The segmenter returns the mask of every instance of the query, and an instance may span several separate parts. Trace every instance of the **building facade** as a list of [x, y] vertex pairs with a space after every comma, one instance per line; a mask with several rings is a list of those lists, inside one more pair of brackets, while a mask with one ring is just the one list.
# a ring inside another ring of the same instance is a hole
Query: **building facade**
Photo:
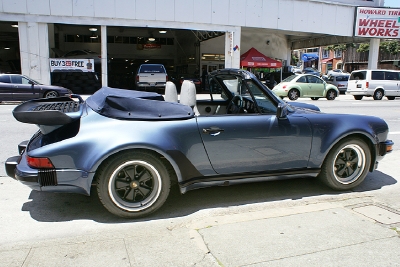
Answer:
[[[341, 0], [332, 1], [314, 0], [198, 0], [87, 0], [83, 1], [69, 0], [0, 0], [0, 21], [3, 27], [17, 23], [18, 45], [12, 53], [18, 55], [21, 66], [21, 72], [43, 83], [51, 83], [49, 59], [58, 57], [57, 51], [69, 51], [77, 49], [87, 49], [100, 52], [101, 64], [97, 69], [103, 85], [109, 85], [109, 75], [123, 65], [116, 65], [115, 69], [110, 68], [110, 61], [116, 59], [136, 65], [147, 60], [158, 60], [166, 63], [172, 72], [197, 74], [203, 66], [211, 70], [223, 67], [240, 68], [240, 55], [253, 47], [269, 57], [280, 60], [286, 64], [290, 64], [292, 49], [329, 45], [357, 39], [354, 35], [354, 19], [356, 6], [377, 7], [383, 6], [383, 1]], [[367, 41], [376, 40], [370, 44], [373, 51], [380, 38], [362, 38]], [[150, 38], [157, 40], [157, 43], [149, 43]]]

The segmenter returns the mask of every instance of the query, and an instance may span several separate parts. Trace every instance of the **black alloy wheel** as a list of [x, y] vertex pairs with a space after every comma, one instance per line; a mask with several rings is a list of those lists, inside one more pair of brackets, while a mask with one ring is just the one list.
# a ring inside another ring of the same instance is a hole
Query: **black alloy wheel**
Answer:
[[125, 152], [113, 157], [103, 164], [96, 173], [97, 183], [97, 189], [99, 198], [106, 209], [117, 216], [129, 218], [137, 218], [145, 216], [155, 211], [161, 207], [169, 195], [170, 187], [170, 177], [166, 166], [157, 156], [151, 153], [143, 152]]
[[320, 180], [333, 189], [338, 190], [345, 190], [350, 189], [360, 184], [365, 178], [368, 172], [371, 162], [371, 153], [368, 145], [362, 140], [358, 138], [347, 138], [335, 145], [328, 154], [322, 166], [319, 176]]

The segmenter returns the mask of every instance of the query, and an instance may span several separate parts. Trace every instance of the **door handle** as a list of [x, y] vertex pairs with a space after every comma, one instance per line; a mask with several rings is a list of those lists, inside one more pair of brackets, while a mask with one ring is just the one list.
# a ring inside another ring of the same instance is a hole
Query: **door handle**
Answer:
[[217, 136], [218, 135], [225, 130], [223, 129], [218, 128], [220, 127], [211, 127], [209, 128], [203, 128], [203, 133], [205, 134], [209, 134], [213, 136]]

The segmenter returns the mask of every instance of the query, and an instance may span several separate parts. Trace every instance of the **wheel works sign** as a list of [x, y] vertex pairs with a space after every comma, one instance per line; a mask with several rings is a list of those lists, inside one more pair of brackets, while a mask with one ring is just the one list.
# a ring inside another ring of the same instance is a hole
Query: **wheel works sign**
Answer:
[[356, 16], [355, 29], [354, 36], [363, 37], [367, 37], [382, 38], [386, 39], [391, 38], [400, 38], [400, 9], [378, 8], [361, 7], [357, 7], [356, 12]]

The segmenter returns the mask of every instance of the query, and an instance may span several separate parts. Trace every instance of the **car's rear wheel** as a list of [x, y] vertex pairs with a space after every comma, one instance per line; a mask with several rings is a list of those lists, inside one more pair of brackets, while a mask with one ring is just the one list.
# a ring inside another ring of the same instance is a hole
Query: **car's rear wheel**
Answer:
[[326, 95], [326, 99], [329, 100], [333, 100], [335, 99], [337, 95], [335, 90], [328, 90], [327, 94]]
[[373, 99], [376, 100], [381, 100], [383, 98], [384, 94], [383, 90], [377, 90], [374, 92]]
[[319, 97], [311, 97], [311, 100], [319, 100]]
[[300, 94], [298, 90], [296, 89], [291, 89], [288, 93], [288, 98], [293, 101], [298, 99]]
[[96, 174], [98, 195], [101, 202], [108, 211], [120, 217], [135, 218], [146, 216], [160, 208], [166, 200], [169, 194], [171, 183], [167, 168], [163, 162], [155, 155], [147, 152], [139, 152], [129, 151], [117, 155], [107, 160], [99, 169]]
[[347, 138], [335, 145], [328, 154], [322, 166], [321, 171], [318, 177], [320, 180], [333, 189], [338, 190], [345, 190], [350, 189], [360, 184], [365, 178], [368, 172], [371, 161], [371, 154], [368, 145], [362, 140], [358, 138]]
[[49, 91], [45, 93], [44, 97], [47, 98], [54, 98], [59, 96], [59, 94], [55, 91], [51, 90], [53, 91]]
[[363, 96], [361, 95], [354, 95], [354, 99], [357, 100], [362, 100]]

